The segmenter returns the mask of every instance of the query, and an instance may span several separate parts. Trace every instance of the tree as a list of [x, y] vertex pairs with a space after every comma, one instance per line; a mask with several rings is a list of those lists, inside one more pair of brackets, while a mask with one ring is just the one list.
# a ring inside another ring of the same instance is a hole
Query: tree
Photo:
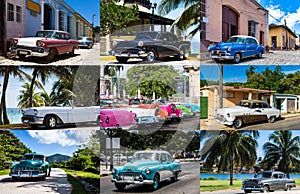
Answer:
[[100, 3], [100, 36], [105, 36], [113, 33], [122, 29], [126, 28], [129, 23], [129, 22], [134, 21], [139, 19], [138, 14], [138, 7], [134, 5], [132, 9], [127, 7], [123, 5], [123, 6], [118, 5], [115, 3], [120, 1], [116, 0], [101, 0]]
[[[25, 79], [26, 78], [30, 80], [31, 79], [30, 75], [29, 75], [18, 67], [19, 66], [3, 66], [1, 67], [0, 68], [0, 73], [3, 77], [4, 76], [2, 92], [1, 100], [0, 113], [0, 124], [9, 124], [9, 121], [6, 110], [6, 92], [10, 75], [13, 75], [13, 77], [17, 77], [19, 80], [24, 81]], [[3, 121], [2, 119], [3, 117]]]
[[140, 90], [142, 96], [152, 97], [153, 92], [155, 92], [157, 98], [167, 98], [173, 94], [175, 94], [177, 89], [176, 80], [173, 78], [179, 75], [178, 70], [175, 70], [173, 66], [135, 66], [130, 68], [127, 72], [127, 78], [129, 79], [126, 85], [126, 91], [132, 96], [136, 96], [138, 89], [138, 84], [140, 84]]
[[189, 34], [189, 35], [193, 36], [198, 32], [200, 32], [200, 1], [198, 0], [162, 0], [159, 5], [158, 8], [158, 12], [163, 15], [165, 15], [178, 8], [183, 5], [185, 9], [181, 15], [176, 19], [172, 26], [176, 25], [180, 30], [185, 30], [191, 27], [193, 27], [193, 28]]
[[219, 171], [230, 171], [230, 185], [233, 185], [233, 178], [234, 166], [244, 166], [248, 167], [254, 164], [257, 158], [256, 151], [257, 143], [256, 139], [259, 135], [259, 132], [254, 130], [253, 131], [245, 130], [241, 131], [235, 130], [221, 130], [218, 135], [211, 133], [200, 134], [200, 140], [203, 140], [204, 135], [207, 135], [207, 138], [202, 147], [201, 152], [202, 154], [201, 159], [205, 161], [205, 168], [211, 168], [215, 163], [217, 166]]
[[[24, 89], [20, 90], [20, 95], [18, 97], [18, 108], [21, 109], [27, 108], [30, 107], [29, 100], [29, 93], [30, 85], [29, 83], [25, 83], [22, 87]], [[42, 92], [35, 93], [34, 91], [36, 87], [34, 87], [32, 93], [33, 91], [32, 103], [34, 107], [44, 106], [46, 105], [45, 98], [42, 97]]]
[[273, 167], [277, 164], [278, 164], [278, 170], [279, 170], [286, 173], [289, 178], [289, 168], [292, 166], [300, 166], [300, 158], [299, 160], [300, 154], [300, 137], [298, 136], [293, 137], [291, 131], [285, 130], [281, 130], [279, 131], [275, 131], [270, 135], [269, 140], [271, 142], [268, 142], [263, 145], [263, 149], [265, 153], [264, 160], [263, 158], [262, 164], [266, 166], [267, 169], [271, 169]]

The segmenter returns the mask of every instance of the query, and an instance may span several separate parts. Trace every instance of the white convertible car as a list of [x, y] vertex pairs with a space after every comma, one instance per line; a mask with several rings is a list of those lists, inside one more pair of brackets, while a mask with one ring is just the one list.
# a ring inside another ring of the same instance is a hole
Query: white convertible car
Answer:
[[43, 125], [49, 128], [55, 128], [59, 124], [72, 124], [76, 123], [95, 122], [99, 122], [100, 112], [100, 106], [72, 106], [70, 102], [62, 106], [61, 104], [56, 104], [55, 106], [33, 107], [21, 110], [23, 115], [21, 119], [23, 123], [29, 124], [33, 126], [38, 125]]
[[267, 120], [272, 123], [277, 119], [280, 117], [280, 110], [271, 107], [267, 102], [259, 100], [242, 100], [239, 104], [238, 106], [228, 107], [220, 109], [217, 110], [215, 116], [215, 120], [220, 123], [226, 125], [233, 126], [237, 129], [242, 127], [244, 123], [250, 123]]

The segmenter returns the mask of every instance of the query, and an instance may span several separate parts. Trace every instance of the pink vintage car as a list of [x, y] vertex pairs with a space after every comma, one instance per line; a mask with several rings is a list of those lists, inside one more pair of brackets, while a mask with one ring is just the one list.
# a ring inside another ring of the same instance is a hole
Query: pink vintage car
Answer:
[[112, 129], [117, 128], [126, 129], [124, 130], [129, 129], [135, 126], [136, 126], [136, 115], [133, 113], [125, 110], [119, 109], [100, 109], [100, 129]]
[[182, 117], [182, 111], [180, 109], [176, 108], [176, 105], [172, 103], [171, 103], [167, 105], [160, 105], [160, 108], [167, 111], [168, 115], [168, 118], [165, 120], [171, 120], [171, 121], [173, 120], [180, 121]]
[[35, 37], [15, 38], [11, 39], [10, 51], [12, 55], [16, 55], [21, 59], [27, 56], [46, 57], [48, 61], [53, 61], [57, 55], [63, 54], [67, 53], [74, 56], [74, 50], [79, 48], [77, 40], [71, 39], [71, 35], [67, 32], [54, 30], [43, 30], [36, 33]]

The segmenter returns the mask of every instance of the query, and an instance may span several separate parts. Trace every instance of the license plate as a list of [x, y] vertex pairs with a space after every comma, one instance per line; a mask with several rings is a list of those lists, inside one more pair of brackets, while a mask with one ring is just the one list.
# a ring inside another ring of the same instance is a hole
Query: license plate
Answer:
[[29, 172], [22, 172], [20, 176], [23, 177], [29, 177], [29, 175], [30, 177]]
[[124, 180], [131, 181], [133, 180], [133, 177], [128, 176], [124, 176]]
[[28, 123], [30, 121], [28, 120], [23, 120], [24, 123]]
[[30, 53], [26, 51], [20, 51], [17, 53], [22, 54], [28, 55]]

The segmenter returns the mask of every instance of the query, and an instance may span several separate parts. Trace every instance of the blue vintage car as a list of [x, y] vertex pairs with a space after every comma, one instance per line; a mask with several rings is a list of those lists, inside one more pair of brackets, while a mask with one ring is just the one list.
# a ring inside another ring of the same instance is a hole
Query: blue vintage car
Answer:
[[51, 168], [50, 163], [46, 160], [46, 156], [42, 155], [43, 154], [38, 154], [34, 152], [35, 153], [30, 153], [24, 154], [21, 161], [19, 162], [12, 162], [10, 166], [10, 174], [9, 174], [12, 178], [14, 180], [22, 178], [40, 178], [44, 180], [48, 177], [50, 176]]
[[167, 151], [149, 150], [143, 151], [137, 151], [133, 156], [131, 161], [122, 167], [112, 169], [112, 182], [114, 182], [117, 189], [120, 190], [124, 190], [126, 186], [131, 184], [142, 185], [146, 185], [150, 186], [152, 190], [156, 190], [159, 186], [159, 182], [167, 179], [171, 178], [172, 181], [176, 181], [180, 172], [181, 172], [180, 164], [174, 161], [171, 155]]
[[234, 63], [239, 63], [243, 58], [252, 57], [262, 58], [262, 54], [264, 54], [266, 50], [265, 51], [265, 47], [261, 46], [258, 42], [256, 38], [250, 36], [236, 35], [237, 36], [233, 36], [226, 42], [220, 42], [220, 43], [209, 46], [208, 50], [210, 53], [211, 58], [218, 62], [221, 60], [233, 60]]

